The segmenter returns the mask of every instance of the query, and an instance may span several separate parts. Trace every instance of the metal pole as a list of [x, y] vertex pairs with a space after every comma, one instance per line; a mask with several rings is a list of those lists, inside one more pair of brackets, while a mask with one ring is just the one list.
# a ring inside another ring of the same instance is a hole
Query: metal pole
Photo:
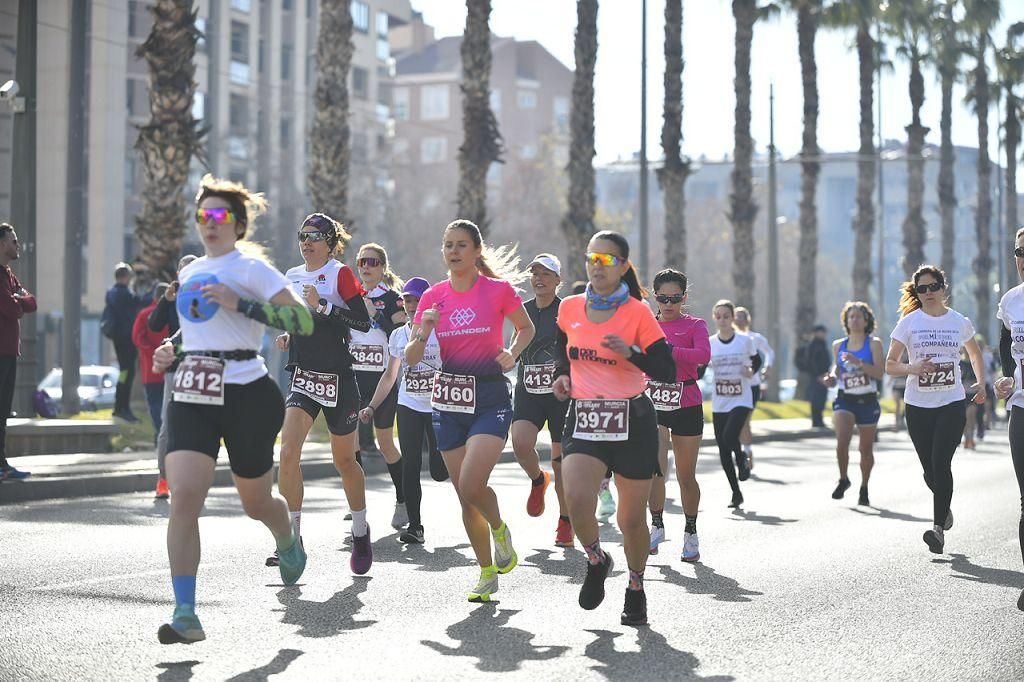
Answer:
[[86, 219], [85, 200], [86, 182], [85, 147], [86, 75], [85, 71], [88, 0], [72, 0], [70, 42], [68, 142], [66, 213], [64, 235], [65, 248], [62, 335], [62, 412], [66, 415], [77, 414], [80, 410], [78, 391], [80, 380], [81, 348], [81, 312], [82, 246], [83, 224]]
[[647, 0], [642, 1], [642, 49], [641, 72], [641, 131], [640, 154], [639, 216], [640, 222], [640, 269], [641, 277], [650, 276], [649, 270], [648, 199], [648, 170], [646, 141], [647, 125]]
[[884, 142], [882, 127], [882, 86], [880, 28], [879, 26], [879, 40], [876, 44], [877, 108], [877, 150], [878, 220], [878, 234], [877, 257], [878, 305], [876, 309], [881, 327], [886, 327], [888, 304], [887, 306], [885, 283], [885, 207], [884, 180], [884, 170], [882, 153]]
[[[774, 85], [770, 84], [770, 105], [769, 109], [770, 123], [768, 182], [769, 186], [768, 208], [768, 340], [772, 348], [779, 352], [781, 342], [780, 337], [780, 299], [778, 259], [777, 177], [776, 170], [776, 149], [774, 143]], [[779, 402], [779, 371], [772, 371], [769, 375], [766, 399], [771, 402]]]
[[[13, 125], [11, 218], [23, 247], [22, 255], [16, 262], [19, 280], [28, 291], [38, 297], [36, 271], [37, 238], [36, 223], [36, 123], [37, 97], [37, 39], [38, 9], [36, 0], [20, 0], [18, 6], [15, 78], [25, 99], [25, 111], [14, 115]], [[33, 315], [24, 319], [21, 328], [21, 355], [19, 359], [13, 408], [21, 416], [32, 416], [32, 394], [38, 381], [37, 356], [37, 317]]]
[[1003, 151], [1002, 144], [1002, 137], [999, 132], [1000, 128], [999, 124], [1001, 120], [1001, 102], [997, 97], [996, 101], [997, 121], [996, 129], [997, 135], [997, 154], [996, 158], [997, 174], [996, 186], [997, 190], [996, 233], [998, 237], [994, 240], [997, 250], [998, 276], [999, 291], [996, 298], [1001, 296], [1008, 288], [1007, 275], [1007, 264], [1008, 254], [1012, 253], [1013, 247], [1011, 236], [1004, 234], [1003, 215], [1003, 189], [1001, 160]]

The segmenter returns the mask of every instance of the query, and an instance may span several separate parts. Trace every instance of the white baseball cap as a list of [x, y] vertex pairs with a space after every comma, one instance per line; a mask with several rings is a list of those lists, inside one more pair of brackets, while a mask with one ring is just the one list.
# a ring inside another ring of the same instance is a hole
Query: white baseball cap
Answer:
[[560, 277], [561, 273], [561, 267], [559, 259], [553, 255], [544, 253], [546, 254], [540, 254], [533, 259], [527, 267], [531, 267], [534, 265], [539, 265], [553, 272]]

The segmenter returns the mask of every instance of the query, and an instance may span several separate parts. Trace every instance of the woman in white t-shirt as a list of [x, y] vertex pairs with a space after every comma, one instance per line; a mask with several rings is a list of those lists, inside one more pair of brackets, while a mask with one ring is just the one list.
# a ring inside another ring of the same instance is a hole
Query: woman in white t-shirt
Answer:
[[[272, 492], [274, 443], [284, 419], [284, 403], [280, 389], [270, 377], [259, 351], [266, 326], [272, 326], [302, 337], [313, 333], [313, 314], [291, 289], [289, 281], [258, 253], [258, 247], [243, 242], [255, 218], [267, 208], [266, 200], [240, 184], [204, 176], [196, 200], [197, 232], [206, 254], [182, 269], [176, 303], [182, 335], [182, 358], [174, 375], [172, 399], [167, 412], [169, 439], [166, 467], [171, 496], [167, 543], [176, 606], [171, 623], [162, 625], [157, 633], [161, 644], [190, 643], [206, 638], [195, 612], [196, 577], [200, 555], [199, 516], [213, 480], [221, 439], [225, 444], [235, 485], [246, 514], [266, 525], [274, 537], [280, 555], [280, 574], [285, 585], [294, 585], [304, 570], [306, 557], [290, 518], [286, 501]], [[173, 345], [166, 343], [154, 352], [154, 371], [164, 371], [175, 358]]]
[[[932, 553], [942, 553], [944, 545], [944, 532], [952, 527], [953, 519], [950, 507], [953, 490], [951, 461], [962, 436], [966, 420], [966, 393], [962, 381], [959, 359], [960, 348], [966, 348], [978, 381], [971, 389], [976, 393], [974, 402], [981, 404], [985, 402], [983, 359], [975, 338], [975, 330], [969, 319], [945, 305], [946, 277], [940, 268], [924, 264], [914, 273], [912, 281], [903, 284], [900, 305], [901, 318], [891, 335], [892, 340], [886, 362], [886, 372], [893, 376], [907, 376], [905, 399], [908, 431], [923, 468], [925, 482], [933, 493], [933, 528], [925, 532], [923, 538]], [[901, 361], [904, 351], [908, 353], [909, 364]]]

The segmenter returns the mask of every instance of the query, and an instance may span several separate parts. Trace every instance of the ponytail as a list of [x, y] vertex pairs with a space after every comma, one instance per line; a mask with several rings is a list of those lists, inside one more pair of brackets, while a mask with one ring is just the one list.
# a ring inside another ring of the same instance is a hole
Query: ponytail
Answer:
[[619, 249], [623, 258], [627, 259], [628, 267], [627, 272], [623, 275], [622, 280], [628, 287], [630, 295], [638, 300], [643, 301], [650, 293], [643, 287], [637, 270], [634, 264], [629, 259], [629, 255], [630, 251], [628, 242], [624, 236], [617, 232], [609, 230], [602, 230], [594, 235], [591, 240], [601, 239], [612, 241]]
[[913, 273], [912, 280], [903, 283], [900, 288], [901, 294], [899, 305], [899, 310], [901, 318], [921, 308], [922, 306], [920, 298], [916, 290], [920, 277], [925, 274], [929, 274], [945, 287], [946, 285], [946, 279], [945, 274], [939, 267], [931, 265], [922, 265]]

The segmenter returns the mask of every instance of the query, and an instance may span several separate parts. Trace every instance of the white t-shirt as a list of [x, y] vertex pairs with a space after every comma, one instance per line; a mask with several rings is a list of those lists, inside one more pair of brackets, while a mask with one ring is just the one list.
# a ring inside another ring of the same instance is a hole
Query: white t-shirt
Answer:
[[[409, 333], [411, 329], [410, 324], [405, 324], [398, 327], [392, 332], [389, 343], [391, 357], [400, 357], [402, 361], [400, 374], [397, 380], [399, 387], [398, 403], [421, 413], [430, 413], [432, 409], [430, 396], [416, 397], [408, 393], [405, 380], [409, 367], [405, 360], [405, 349], [410, 340]], [[427, 340], [422, 361], [412, 368], [412, 372], [433, 372], [441, 368], [440, 346], [433, 330]]]
[[[260, 350], [265, 329], [264, 325], [237, 312], [224, 309], [202, 297], [201, 287], [208, 284], [221, 283], [229, 287], [241, 297], [259, 302], [267, 302], [279, 292], [289, 287], [289, 281], [285, 276], [264, 260], [246, 256], [236, 249], [225, 255], [216, 257], [200, 257], [181, 270], [179, 274], [180, 287], [177, 296], [176, 305], [182, 332], [182, 346], [185, 351], [209, 351]], [[226, 360], [224, 382], [230, 384], [247, 384], [268, 374], [262, 356], [249, 360]]]
[[1008, 400], [1006, 406], [1008, 410], [1015, 406], [1024, 408], [1024, 391], [1022, 391], [1022, 363], [1024, 363], [1024, 283], [1007, 291], [1000, 300], [997, 311], [997, 317], [1011, 333], [1011, 352], [1015, 365], [1013, 374], [1015, 390]]
[[737, 331], [728, 343], [723, 343], [716, 334], [709, 336], [711, 351], [711, 364], [714, 374], [714, 386], [712, 394], [712, 412], [717, 413], [727, 413], [738, 407], [754, 408], [750, 379], [744, 376], [742, 370], [752, 366], [752, 358], [756, 353], [754, 341], [746, 334]]
[[759, 371], [754, 374], [751, 380], [751, 386], [756, 387], [760, 386], [762, 382], [761, 372], [769, 368], [774, 365], [775, 354], [767, 340], [762, 334], [753, 331], [749, 331], [744, 333], [752, 339], [756, 350], [762, 357], [763, 363]]
[[906, 377], [905, 403], [916, 407], [935, 408], [965, 399], [966, 395], [962, 380], [959, 362], [960, 350], [966, 342], [974, 337], [975, 329], [968, 318], [951, 309], [941, 316], [933, 317], [919, 309], [903, 317], [891, 334], [891, 338], [905, 345], [907, 349], [910, 363], [918, 363], [928, 358], [939, 367], [928, 375]]
[[[369, 346], [380, 347], [383, 349], [383, 368], [387, 367], [389, 363], [389, 339], [387, 334], [381, 326], [371, 318], [371, 327], [368, 332], [363, 332], [356, 330], [351, 330], [351, 339], [350, 344], [360, 344]], [[383, 284], [379, 284], [375, 289], [368, 293], [367, 297], [372, 301], [378, 299], [389, 291]], [[383, 372], [384, 368], [379, 371]]]
[[[299, 298], [308, 304], [303, 293], [303, 285], [313, 285], [316, 289], [320, 298], [324, 298], [332, 306], [347, 307], [338, 290], [338, 274], [344, 266], [338, 261], [330, 258], [323, 267], [313, 271], [308, 271], [305, 265], [299, 265], [288, 270], [285, 275], [290, 282], [293, 290]], [[317, 306], [309, 306], [313, 309]]]

